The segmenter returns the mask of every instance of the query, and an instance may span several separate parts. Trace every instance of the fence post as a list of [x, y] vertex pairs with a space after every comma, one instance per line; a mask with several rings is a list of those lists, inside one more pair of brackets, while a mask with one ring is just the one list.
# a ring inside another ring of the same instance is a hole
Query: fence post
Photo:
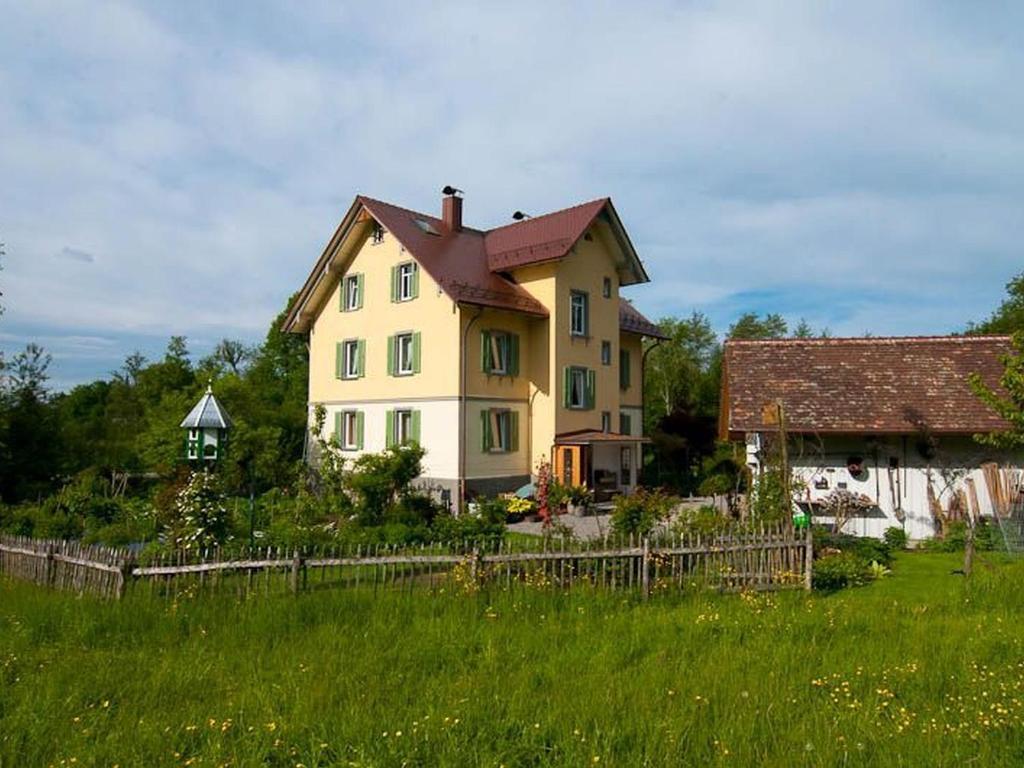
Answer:
[[122, 563], [119, 571], [116, 592], [116, 598], [119, 600], [123, 598], [126, 591], [126, 587], [129, 581], [132, 577], [135, 559], [133, 554], [129, 554]]
[[470, 578], [471, 582], [474, 586], [477, 584], [478, 574], [478, 567], [480, 555], [479, 547], [479, 543], [474, 543], [471, 554], [470, 565]]
[[813, 551], [812, 528], [809, 517], [807, 524], [805, 543], [805, 563], [804, 586], [806, 591], [812, 591]]
[[649, 541], [647, 536], [644, 536], [642, 544], [641, 578], [642, 598], [645, 602], [649, 597], [650, 593], [649, 572]]
[[45, 586], [48, 588], [53, 588], [55, 583], [56, 569], [54, 546], [53, 542], [47, 542], [45, 551], [46, 555], [45, 564]]
[[295, 549], [293, 553], [291, 568], [291, 590], [293, 594], [297, 594], [300, 586], [300, 572], [303, 566], [303, 560], [298, 549]]

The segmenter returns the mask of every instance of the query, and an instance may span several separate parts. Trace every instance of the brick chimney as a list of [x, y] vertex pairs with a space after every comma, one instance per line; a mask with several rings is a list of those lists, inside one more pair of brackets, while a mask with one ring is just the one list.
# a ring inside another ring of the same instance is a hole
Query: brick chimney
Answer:
[[450, 232], [459, 232], [462, 228], [462, 222], [463, 200], [461, 191], [457, 190], [450, 186], [446, 186], [443, 191], [444, 195], [442, 203], [442, 221]]

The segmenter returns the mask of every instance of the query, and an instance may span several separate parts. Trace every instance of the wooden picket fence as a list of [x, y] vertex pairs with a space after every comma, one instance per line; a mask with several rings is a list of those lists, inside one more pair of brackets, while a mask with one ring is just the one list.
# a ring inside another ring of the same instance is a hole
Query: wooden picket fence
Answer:
[[286, 551], [280, 547], [237, 551], [176, 552], [139, 562], [129, 551], [64, 542], [0, 537], [0, 573], [53, 588], [117, 598], [131, 591], [163, 596], [193, 595], [206, 590], [235, 591], [241, 595], [299, 592], [324, 588], [459, 590], [529, 586], [568, 589], [585, 585], [596, 588], [638, 591], [644, 598], [656, 591], [701, 587], [724, 590], [810, 588], [812, 564], [811, 533], [778, 523], [709, 536], [698, 535], [618, 540], [538, 539], [535, 547], [505, 540], [402, 546], [380, 546]]

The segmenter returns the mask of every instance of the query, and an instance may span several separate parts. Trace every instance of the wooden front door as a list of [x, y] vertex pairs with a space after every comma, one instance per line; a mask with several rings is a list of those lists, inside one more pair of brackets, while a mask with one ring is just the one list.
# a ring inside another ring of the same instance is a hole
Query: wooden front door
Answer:
[[587, 484], [587, 451], [585, 446], [555, 446], [555, 462], [554, 473], [559, 482], [565, 485], [576, 486]]

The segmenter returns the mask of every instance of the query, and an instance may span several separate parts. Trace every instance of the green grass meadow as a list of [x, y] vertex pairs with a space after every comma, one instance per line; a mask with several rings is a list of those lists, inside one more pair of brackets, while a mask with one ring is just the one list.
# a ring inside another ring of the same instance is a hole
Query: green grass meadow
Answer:
[[868, 586], [831, 595], [658, 593], [646, 604], [620, 593], [554, 593], [540, 589], [438, 595], [337, 590], [239, 599], [224, 595], [169, 602], [137, 596], [116, 604], [80, 599], [0, 580], [0, 767], [41, 766], [675, 766], [731, 765], [744, 766], [1020, 766], [1024, 759], [1024, 564], [983, 558], [971, 583], [950, 572], [960, 564], [956, 555], [906, 554], [898, 558], [892, 575]]

